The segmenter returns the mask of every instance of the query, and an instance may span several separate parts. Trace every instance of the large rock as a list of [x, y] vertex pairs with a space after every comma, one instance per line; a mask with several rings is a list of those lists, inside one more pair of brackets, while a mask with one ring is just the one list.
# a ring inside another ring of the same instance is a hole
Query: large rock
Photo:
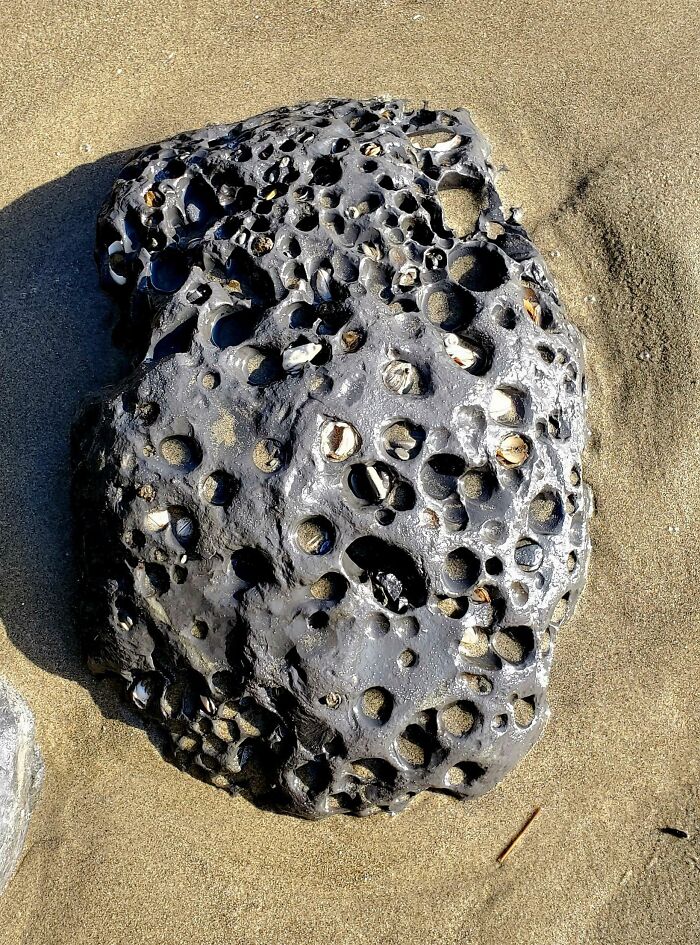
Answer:
[[[333, 101], [270, 112], [239, 124], [211, 127], [149, 148], [124, 169], [99, 217], [97, 255], [104, 282], [122, 302], [121, 336], [134, 352], [134, 374], [86, 408], [75, 429], [75, 499], [87, 645], [93, 669], [121, 674], [134, 704], [166, 728], [177, 765], [232, 792], [240, 791], [263, 805], [305, 816], [399, 810], [417, 792], [431, 788], [467, 798], [490, 790], [534, 743], [547, 718], [546, 690], [556, 633], [582, 589], [587, 563], [589, 498], [581, 478], [585, 381], [580, 335], [566, 319], [542, 259], [515, 213], [501, 207], [486, 144], [465, 111], [414, 110], [399, 101]], [[453, 198], [461, 198], [463, 223], [450, 223]]]
[[18, 693], [4, 680], [0, 677], [0, 894], [4, 890], [12, 875], [19, 859], [29, 822], [30, 814], [39, 792], [43, 775], [43, 767], [39, 750], [35, 741], [34, 722], [31, 712]]

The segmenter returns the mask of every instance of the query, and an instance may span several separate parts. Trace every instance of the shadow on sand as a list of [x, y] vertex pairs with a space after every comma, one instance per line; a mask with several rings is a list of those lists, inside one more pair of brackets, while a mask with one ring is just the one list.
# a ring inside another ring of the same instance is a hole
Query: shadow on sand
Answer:
[[76, 592], [71, 543], [69, 440], [71, 422], [81, 400], [124, 375], [127, 363], [112, 345], [113, 304], [99, 287], [93, 252], [96, 214], [113, 180], [130, 155], [126, 152], [114, 154], [31, 191], [0, 211], [0, 367], [2, 382], [0, 405], [0, 614], [11, 640], [32, 662], [48, 671], [76, 681], [88, 689], [103, 713], [141, 726], [135, 715], [120, 707], [114, 685], [94, 679], [84, 666], [73, 614]]

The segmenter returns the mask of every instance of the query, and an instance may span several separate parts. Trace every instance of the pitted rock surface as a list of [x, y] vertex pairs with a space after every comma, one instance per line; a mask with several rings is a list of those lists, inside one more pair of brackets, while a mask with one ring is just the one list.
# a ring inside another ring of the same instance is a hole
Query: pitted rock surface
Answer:
[[[556, 632], [582, 590], [587, 565], [590, 500], [581, 476], [585, 389], [581, 339], [564, 315], [555, 287], [516, 213], [501, 206], [486, 143], [465, 111], [414, 109], [400, 101], [332, 101], [275, 110], [240, 123], [206, 128], [149, 148], [124, 169], [98, 219], [97, 255], [104, 284], [121, 300], [121, 335], [134, 353], [134, 371], [122, 384], [87, 406], [74, 427], [74, 491], [85, 630], [92, 668], [122, 675], [133, 703], [165, 728], [178, 766], [263, 806], [307, 817], [400, 810], [414, 794], [429, 788], [468, 798], [490, 790], [534, 744], [547, 718], [546, 690]], [[472, 213], [461, 226], [451, 223], [446, 207], [455, 194]]]

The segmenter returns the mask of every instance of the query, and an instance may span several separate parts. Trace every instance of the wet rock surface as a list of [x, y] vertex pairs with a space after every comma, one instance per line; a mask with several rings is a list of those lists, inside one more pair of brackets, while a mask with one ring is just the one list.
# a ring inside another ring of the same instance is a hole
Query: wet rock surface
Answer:
[[[74, 497], [84, 630], [92, 669], [123, 676], [131, 702], [165, 729], [175, 763], [193, 774], [268, 808], [307, 817], [400, 810], [418, 792], [431, 788], [467, 798], [492, 789], [537, 739], [547, 718], [546, 690], [557, 629], [573, 608], [586, 576], [590, 498], [581, 478], [585, 385], [581, 340], [565, 316], [543, 261], [514, 212], [501, 207], [486, 144], [465, 111], [413, 109], [399, 101], [330, 101], [269, 112], [238, 124], [211, 127], [150, 147], [124, 169], [98, 219], [97, 256], [104, 284], [121, 302], [120, 336], [133, 352], [134, 372], [119, 386], [86, 406], [74, 429]], [[447, 209], [456, 195], [467, 210], [456, 223]]]
[[35, 740], [33, 715], [21, 697], [5, 680], [0, 677], [0, 894], [4, 890], [14, 872], [20, 857], [32, 809], [39, 793], [43, 776], [43, 766], [40, 753]]

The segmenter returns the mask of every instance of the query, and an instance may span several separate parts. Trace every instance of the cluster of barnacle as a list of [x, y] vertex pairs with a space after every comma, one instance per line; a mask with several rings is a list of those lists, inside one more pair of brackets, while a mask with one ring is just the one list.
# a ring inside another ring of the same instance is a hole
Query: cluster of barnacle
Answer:
[[[428, 788], [470, 797], [490, 789], [532, 745], [546, 718], [545, 692], [554, 632], [582, 589], [587, 561], [589, 500], [579, 472], [584, 432], [582, 346], [516, 213], [502, 210], [485, 144], [466, 112], [413, 109], [399, 101], [337, 101], [277, 110], [233, 126], [208, 128], [148, 149], [124, 169], [98, 221], [98, 256], [104, 281], [122, 301], [121, 333], [134, 355], [135, 371], [119, 388], [89, 406], [77, 425], [75, 489], [80, 558], [86, 589], [83, 607], [92, 664], [126, 678], [133, 703], [166, 727], [179, 766], [258, 803], [307, 817], [401, 809], [412, 795]], [[465, 193], [473, 214], [459, 224], [447, 218], [442, 197], [455, 189]]]

